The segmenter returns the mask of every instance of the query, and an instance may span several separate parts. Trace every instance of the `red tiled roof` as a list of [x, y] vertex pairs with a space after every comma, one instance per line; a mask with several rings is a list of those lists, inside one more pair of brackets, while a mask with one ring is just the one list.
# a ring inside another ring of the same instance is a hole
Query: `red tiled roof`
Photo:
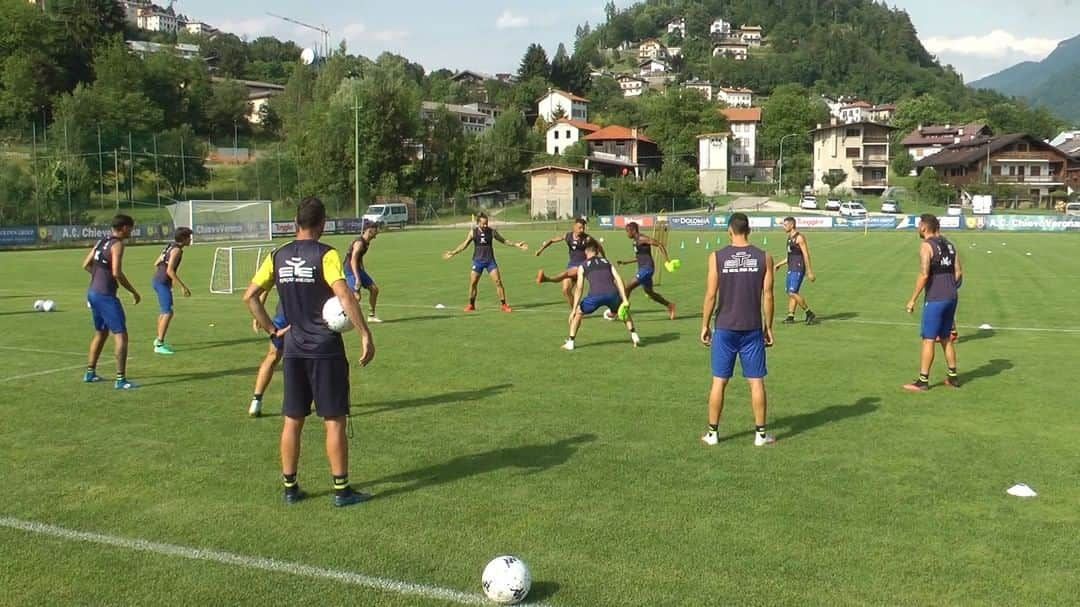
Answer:
[[639, 132], [635, 137], [634, 130], [627, 127], [616, 125], [612, 125], [603, 128], [598, 131], [587, 136], [583, 139], [590, 141], [623, 140], [637, 140], [649, 143], [656, 143]]
[[762, 109], [757, 107], [749, 108], [725, 108], [720, 112], [731, 122], [761, 122], [762, 116]]
[[859, 108], [871, 108], [873, 107], [870, 103], [860, 100], [844, 106], [840, 109]]
[[598, 125], [583, 121], [563, 118], [556, 121], [554, 124], [567, 124], [573, 126], [577, 129], [592, 132], [598, 131], [602, 128]]

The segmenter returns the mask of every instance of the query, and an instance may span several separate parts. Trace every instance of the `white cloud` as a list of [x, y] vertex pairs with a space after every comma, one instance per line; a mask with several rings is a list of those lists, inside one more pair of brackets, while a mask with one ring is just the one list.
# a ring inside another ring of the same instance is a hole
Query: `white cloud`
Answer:
[[514, 14], [510, 9], [505, 9], [496, 20], [496, 29], [507, 29], [526, 28], [529, 24], [529, 18], [525, 16]]
[[1061, 40], [1051, 38], [1031, 37], [1018, 37], [1003, 30], [994, 30], [989, 33], [977, 36], [947, 37], [928, 37], [923, 40], [924, 46], [931, 52], [936, 54], [963, 55], [990, 58], [1000, 58], [1020, 56], [1024, 59], [1041, 60], [1051, 53]]

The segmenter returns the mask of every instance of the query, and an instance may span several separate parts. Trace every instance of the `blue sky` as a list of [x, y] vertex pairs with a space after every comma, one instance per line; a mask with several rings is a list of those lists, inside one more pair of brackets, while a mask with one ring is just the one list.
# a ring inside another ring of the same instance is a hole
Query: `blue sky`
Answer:
[[[540, 41], [552, 56], [560, 41], [570, 46], [577, 24], [602, 22], [604, 0], [472, 0], [451, 3], [444, 0], [372, 0], [353, 2], [262, 0], [257, 3], [214, 0], [178, 0], [176, 8], [192, 17], [249, 38], [270, 34], [309, 46], [318, 42], [318, 35], [264, 14], [270, 11], [331, 29], [332, 41], [346, 40], [351, 51], [373, 56], [385, 50], [402, 54], [432, 70], [440, 68], [481, 70], [490, 73], [515, 71], [527, 44]], [[1050, 53], [1059, 41], [1080, 34], [1080, 0], [891, 0], [891, 4], [908, 11], [926, 47], [954, 66], [970, 81], [1025, 60], [1038, 60]], [[627, 0], [616, 0], [620, 8], [632, 4]]]

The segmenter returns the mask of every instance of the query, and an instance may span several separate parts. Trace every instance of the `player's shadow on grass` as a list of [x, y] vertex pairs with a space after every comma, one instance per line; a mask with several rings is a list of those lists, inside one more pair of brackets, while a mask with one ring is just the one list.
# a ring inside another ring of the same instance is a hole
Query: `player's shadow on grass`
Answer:
[[520, 304], [514, 305], [514, 309], [526, 310], [537, 309], [555, 306], [561, 306], [569, 308], [569, 304], [564, 300], [560, 299], [561, 300], [555, 300], [544, 302]]
[[[681, 340], [681, 334], [672, 332], [655, 335], [643, 335], [641, 338], [641, 347], [645, 348]], [[576, 349], [581, 349], [615, 344], [630, 345], [629, 336], [623, 332], [623, 336], [619, 339], [615, 339], [596, 342], [587, 342], [582, 344], [576, 345]]]
[[993, 330], [979, 330], [973, 333], [969, 333], [961, 334], [958, 339], [958, 343], [966, 343], [974, 341], [992, 338], [996, 335]]
[[41, 313], [35, 310], [26, 310], [24, 311], [18, 311], [0, 312], [0, 316], [9, 316], [27, 314], [36, 314]]
[[499, 449], [457, 457], [447, 462], [367, 481], [364, 486], [376, 487], [387, 484], [401, 485], [384, 491], [374, 490], [375, 498], [381, 499], [458, 481], [471, 477], [494, 472], [504, 469], [517, 469], [526, 474], [537, 474], [566, 463], [577, 451], [580, 445], [594, 441], [598, 438], [592, 434], [581, 434], [548, 444], [537, 444]]
[[457, 317], [451, 314], [445, 313], [443, 314], [436, 314], [424, 315], [401, 318], [394, 318], [383, 320], [382, 324], [392, 324], [406, 322], [412, 322], [434, 320], [443, 320]]
[[819, 324], [824, 322], [835, 321], [843, 321], [852, 320], [858, 317], [858, 313], [854, 312], [842, 312], [822, 316], [818, 316], [815, 320], [815, 323]]
[[[776, 431], [777, 440], [788, 439], [826, 425], [875, 412], [880, 408], [881, 399], [877, 397], [865, 397], [849, 405], [834, 405], [812, 412], [778, 418], [770, 423], [769, 427]], [[733, 435], [729, 435], [723, 440], [729, 440], [754, 434], [754, 430], [748, 430]]]
[[181, 352], [188, 352], [230, 347], [232, 346], [257, 343], [264, 344], [267, 340], [265, 335], [259, 335], [251, 334], [253, 336], [239, 339], [226, 340], [210, 342], [198, 342], [190, 345], [181, 347]]
[[145, 387], [166, 385], [178, 383], [196, 382], [206, 380], [237, 376], [249, 376], [254, 377], [258, 370], [258, 367], [247, 367], [243, 368], [225, 369], [194, 373], [187, 373], [167, 375], [154, 375], [146, 376], [146, 379], [154, 380], [160, 378], [160, 381], [139, 381], [140, 385]]
[[477, 389], [443, 393], [423, 397], [392, 401], [385, 401], [353, 405], [352, 417], [366, 416], [391, 411], [414, 408], [475, 401], [498, 395], [513, 387], [513, 384], [500, 384]]
[[991, 359], [990, 361], [978, 367], [960, 375], [961, 384], [967, 383], [977, 379], [984, 379], [996, 376], [1006, 371], [1013, 369], [1015, 365], [1010, 360], [1004, 359]]
[[561, 586], [557, 582], [547, 581], [534, 581], [532, 585], [527, 598], [523, 604], [527, 605], [549, 599], [555, 595], [559, 590]]

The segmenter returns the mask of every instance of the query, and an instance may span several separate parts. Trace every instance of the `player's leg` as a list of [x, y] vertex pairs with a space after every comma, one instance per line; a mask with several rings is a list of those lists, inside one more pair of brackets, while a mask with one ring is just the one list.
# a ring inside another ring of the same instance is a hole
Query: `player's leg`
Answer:
[[[625, 325], [630, 335], [632, 343], [635, 348], [640, 346], [641, 340], [639, 335], [637, 334], [635, 324], [631, 314], [628, 313], [626, 318]], [[615, 315], [622, 301], [617, 297], [614, 297], [612, 302], [608, 304], [608, 312]]]
[[259, 367], [253, 391], [253, 398], [249, 406], [249, 416], [258, 417], [261, 415], [262, 402], [263, 396], [273, 377], [277, 364], [280, 362], [282, 353], [280, 348], [272, 338], [267, 352]]
[[927, 302], [924, 306], [920, 332], [922, 340], [920, 354], [920, 366], [918, 378], [913, 382], [903, 386], [906, 390], [920, 392], [928, 390], [930, 374], [935, 355], [935, 341], [940, 339], [943, 329], [946, 336], [951, 327], [951, 320], [946, 324], [945, 319], [947, 310], [944, 304], [949, 302]]
[[594, 298], [586, 297], [580, 303], [578, 309], [574, 311], [569, 320], [569, 337], [562, 347], [565, 350], [571, 351], [575, 349], [576, 337], [583, 321], [584, 316], [593, 312], [599, 307], [599, 303]]
[[562, 293], [569, 305], [573, 305], [574, 292], [576, 275], [575, 273], [575, 278], [568, 277], [561, 282], [561, 287]]
[[469, 289], [468, 291], [469, 303], [465, 309], [465, 312], [471, 312], [475, 311], [475, 302], [477, 297], [478, 285], [481, 275], [482, 270], [477, 269], [477, 265], [475, 263], [470, 273]]
[[126, 378], [126, 368], [129, 346], [129, 338], [126, 325], [126, 316], [122, 305], [116, 296], [102, 298], [101, 302], [103, 318], [108, 329], [113, 335], [116, 364], [116, 379], [114, 387], [119, 390], [126, 390], [135, 388], [138, 386]]
[[945, 327], [949, 327], [948, 336], [942, 335], [941, 342], [947, 365], [947, 376], [945, 382], [945, 386], [956, 388], [960, 387], [958, 375], [958, 365], [956, 347], [956, 340], [952, 338], [955, 333], [955, 319], [956, 303], [954, 300], [947, 308], [943, 321], [943, 332]]
[[507, 303], [507, 299], [500, 271], [496, 265], [493, 268], [489, 270], [489, 274], [495, 285], [498, 297], [501, 304], [500, 309], [504, 312], [512, 312], [512, 308]]
[[108, 339], [109, 334], [107, 330], [95, 330], [94, 334], [90, 342], [87, 367], [84, 377], [84, 382], [89, 383], [93, 383], [101, 381], [101, 377], [97, 375], [96, 370], [97, 365], [104, 347]]
[[740, 341], [739, 356], [744, 376], [748, 382], [751, 394], [751, 402], [755, 423], [755, 446], [765, 446], [775, 442], [775, 438], [767, 434], [766, 430], [767, 416], [767, 395], [765, 385], [765, 379], [767, 375], [766, 348], [764, 332], [760, 330], [740, 332]]
[[154, 352], [158, 354], [167, 355], [172, 355], [174, 352], [165, 340], [174, 313], [173, 304], [173, 293], [171, 285], [167, 285], [153, 280], [152, 287], [156, 294], [158, 300], [160, 312], [157, 323], [157, 331], [154, 343]]
[[376, 310], [377, 302], [380, 291], [378, 285], [373, 282], [367, 287], [369, 294], [369, 305], [370, 311], [368, 320], [372, 322], [383, 322], [378, 318]]
[[295, 503], [304, 497], [297, 480], [297, 475], [301, 444], [301, 435], [306, 417], [311, 413], [311, 404], [314, 398], [304, 359], [284, 359], [283, 364], [283, 384], [284, 395], [282, 408], [283, 426], [280, 441], [280, 453], [284, 491], [284, 499], [287, 504]]
[[649, 298], [663, 306], [667, 309], [669, 315], [669, 319], [675, 320], [676, 316], [676, 308], [675, 304], [671, 302], [654, 290], [650, 281], [649, 285], [643, 287], [646, 294]]
[[354, 491], [349, 480], [349, 447], [346, 429], [350, 411], [349, 388], [349, 361], [343, 357], [339, 359], [311, 360], [307, 361], [316, 407], [316, 413], [323, 418], [326, 431], [326, 452], [332, 475], [334, 493], [333, 504], [338, 507], [354, 505], [370, 499], [370, 495]]
[[733, 374], [737, 350], [736, 345], [733, 341], [734, 332], [718, 329], [713, 332], [712, 343], [710, 348], [712, 379], [708, 403], [708, 428], [706, 434], [700, 439], [707, 445], [715, 445], [719, 442], [718, 435], [718, 428], [724, 405], [726, 388]]

